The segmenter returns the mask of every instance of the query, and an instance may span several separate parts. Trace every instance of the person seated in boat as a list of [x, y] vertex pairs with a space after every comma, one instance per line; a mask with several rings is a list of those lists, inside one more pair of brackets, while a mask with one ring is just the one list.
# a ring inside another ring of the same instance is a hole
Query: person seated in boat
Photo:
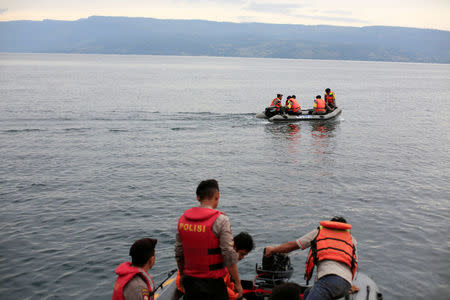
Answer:
[[115, 271], [118, 276], [114, 288], [112, 299], [115, 300], [123, 299], [127, 300], [142, 299], [154, 300], [153, 294], [155, 290], [155, 285], [153, 280], [147, 271], [151, 269], [155, 262], [155, 247], [157, 243], [157, 239], [144, 238], [135, 242], [131, 247], [129, 251], [132, 261], [123, 263], [118, 266]]
[[269, 107], [266, 108], [265, 111], [266, 116], [269, 118], [273, 116], [282, 112], [282, 102], [281, 102], [283, 95], [281, 94], [277, 94], [277, 97], [273, 99]]
[[334, 110], [337, 106], [336, 105], [336, 101], [334, 92], [331, 91], [330, 88], [326, 88], [328, 89], [325, 89], [325, 93], [324, 97], [327, 111], [329, 112]]
[[296, 99], [296, 96], [294, 95], [290, 96], [286, 101], [285, 108], [285, 113], [287, 113], [289, 115], [301, 115], [302, 113], [301, 108], [299, 104]]
[[273, 99], [270, 105], [271, 107], [275, 107], [280, 108], [282, 105], [281, 101], [283, 96], [282, 94], [277, 94], [277, 97]]
[[[234, 244], [233, 248], [237, 253], [239, 257], [238, 260], [240, 261], [254, 249], [254, 243], [251, 235], [246, 232], [241, 232], [233, 238]], [[239, 295], [235, 288], [235, 283], [231, 276], [229, 271], [225, 277], [224, 276], [224, 281], [227, 287], [228, 296], [230, 300], [238, 299]], [[178, 271], [176, 281], [177, 288], [180, 292], [184, 293], [185, 292], [184, 288], [180, 284], [180, 277]]]
[[325, 102], [321, 97], [320, 95], [317, 95], [315, 100], [314, 101], [313, 110], [312, 114], [315, 115], [321, 115], [326, 114], [326, 106]]
[[307, 300], [316, 299], [334, 299], [346, 296], [350, 293], [358, 290], [356, 286], [352, 288], [352, 281], [357, 268], [358, 260], [356, 241], [349, 231], [353, 227], [342, 217], [334, 217], [329, 221], [324, 221], [320, 222], [320, 226], [297, 240], [288, 242], [277, 246], [270, 246], [266, 247], [265, 255], [270, 256], [275, 253], [288, 253], [294, 250], [310, 248], [307, 261], [306, 260], [305, 276], [308, 285], [313, 273], [314, 267], [317, 267], [317, 272], [316, 281], [312, 288], [305, 291], [303, 299]]

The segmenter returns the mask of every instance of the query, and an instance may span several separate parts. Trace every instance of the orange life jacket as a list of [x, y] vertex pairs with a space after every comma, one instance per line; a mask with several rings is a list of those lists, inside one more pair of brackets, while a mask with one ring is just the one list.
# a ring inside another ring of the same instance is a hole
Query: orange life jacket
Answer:
[[123, 294], [123, 290], [127, 283], [137, 275], [140, 275], [146, 284], [149, 292], [149, 300], [153, 300], [153, 294], [155, 289], [155, 285], [153, 280], [147, 272], [143, 271], [136, 267], [132, 266], [130, 262], [124, 262], [116, 268], [116, 273], [118, 276], [114, 287], [112, 299], [115, 300], [125, 300]]
[[325, 102], [324, 100], [320, 98], [316, 98], [314, 102], [314, 109], [316, 113], [325, 113], [326, 111], [325, 106]]
[[281, 100], [277, 98], [274, 98], [271, 103], [270, 106], [279, 107], [281, 107]]
[[289, 111], [296, 112], [297, 112], [302, 109], [301, 108], [299, 104], [295, 98], [290, 98], [290, 99], [286, 101], [286, 106], [287, 106]]
[[311, 246], [306, 263], [305, 274], [305, 278], [307, 281], [307, 285], [312, 276], [314, 267], [314, 266], [324, 260], [332, 260], [344, 263], [349, 267], [352, 273], [352, 278], [354, 277], [357, 267], [356, 250], [352, 241], [352, 237], [350, 233], [351, 225], [345, 223], [330, 221], [322, 221], [320, 223], [319, 232], [316, 238], [311, 242]]
[[325, 100], [327, 104], [331, 104], [335, 106], [335, 96], [333, 92], [328, 93], [330, 94], [325, 94]]
[[223, 263], [223, 258], [219, 244], [219, 238], [214, 235], [212, 231], [212, 225], [222, 212], [212, 209], [199, 207], [195, 207], [185, 211], [185, 212], [180, 218], [178, 224], [178, 231], [182, 243], [184, 259], [184, 274], [192, 277], [201, 278], [221, 278], [225, 276], [227, 272]]
[[235, 290], [235, 286], [234, 282], [233, 282], [230, 274], [229, 273], [224, 277], [224, 281], [227, 288], [227, 292], [228, 294], [229, 300], [235, 300], [238, 298], [238, 294]]

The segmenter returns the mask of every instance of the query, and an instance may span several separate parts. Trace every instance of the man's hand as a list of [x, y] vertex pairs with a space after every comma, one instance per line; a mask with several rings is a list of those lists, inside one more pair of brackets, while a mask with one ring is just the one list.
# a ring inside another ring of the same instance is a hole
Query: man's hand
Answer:
[[243, 297], [243, 290], [242, 286], [240, 282], [238, 284], [236, 281], [235, 285], [235, 289], [238, 294], [237, 297], [237, 299], [241, 299], [239, 298]]
[[360, 289], [356, 286], [352, 285], [349, 291], [349, 294], [353, 294], [358, 292]]
[[272, 256], [273, 252], [273, 250], [276, 248], [273, 246], [267, 246], [265, 249], [264, 257], [265, 255], [265, 257], [269, 257]]

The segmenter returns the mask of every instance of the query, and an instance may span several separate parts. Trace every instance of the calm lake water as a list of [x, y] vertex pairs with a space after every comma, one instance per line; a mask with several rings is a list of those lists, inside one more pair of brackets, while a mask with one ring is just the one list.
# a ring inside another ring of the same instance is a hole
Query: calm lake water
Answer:
[[[359, 246], [360, 270], [374, 279], [387, 299], [450, 299], [450, 293], [450, 200], [450, 100], [450, 65], [400, 63], [200, 57], [31, 54], [0, 54], [0, 299], [110, 299], [117, 265], [128, 259], [129, 246], [137, 239], [148, 236], [158, 239], [156, 264], [150, 272], [157, 283], [164, 279], [168, 271], [176, 266], [173, 250], [177, 220], [184, 210], [197, 204], [194, 190], [202, 179], [217, 178], [221, 188], [220, 208], [230, 217], [234, 232], [247, 231], [254, 236], [256, 248], [239, 266], [242, 278], [253, 279], [255, 263], [260, 263], [263, 247], [296, 239], [316, 227], [319, 221], [339, 214], [347, 217]], [[316, 95], [321, 94], [327, 86], [334, 90], [343, 114], [335, 121], [274, 124], [254, 117], [280, 92], [286, 95], [296, 94], [302, 108], [310, 108]], [[302, 282], [307, 250], [290, 254], [295, 270], [293, 281]]]

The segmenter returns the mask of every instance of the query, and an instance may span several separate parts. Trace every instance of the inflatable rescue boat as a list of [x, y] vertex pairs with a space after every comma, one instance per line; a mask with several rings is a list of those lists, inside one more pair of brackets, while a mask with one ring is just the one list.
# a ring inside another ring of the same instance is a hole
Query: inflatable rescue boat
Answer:
[[[364, 273], [357, 272], [352, 285], [359, 287], [359, 291], [344, 298], [340, 298], [340, 300], [382, 300], [383, 297], [374, 281]], [[155, 295], [155, 299], [160, 300], [172, 300], [183, 299], [183, 294], [177, 290], [176, 283], [176, 271], [165, 283], [156, 290]], [[271, 288], [260, 288], [254, 285], [254, 281], [241, 280], [244, 291], [244, 297], [248, 300], [269, 300], [271, 293]], [[308, 286], [300, 284], [303, 292]]]
[[276, 114], [272, 116], [264, 112], [256, 114], [256, 118], [268, 119], [269, 121], [274, 122], [298, 121], [303, 121], [326, 120], [336, 118], [342, 111], [339, 107], [326, 114], [322, 115], [312, 115], [312, 109], [306, 110], [302, 110], [302, 115]]
[[[241, 280], [243, 291], [243, 297], [248, 300], [269, 300], [273, 289], [279, 285], [288, 282], [294, 271], [289, 258], [286, 254], [276, 254], [268, 258], [264, 257], [261, 266], [256, 265], [256, 275], [253, 281], [249, 280]], [[357, 286], [359, 291], [338, 300], [383, 300], [382, 294], [373, 280], [363, 273], [356, 272], [352, 285]], [[156, 300], [172, 300], [183, 299], [183, 294], [177, 288], [176, 281], [177, 271], [176, 269], [169, 272], [167, 279], [162, 282], [157, 288], [154, 295]], [[299, 284], [299, 291], [302, 300], [304, 291], [312, 286], [303, 284]]]

